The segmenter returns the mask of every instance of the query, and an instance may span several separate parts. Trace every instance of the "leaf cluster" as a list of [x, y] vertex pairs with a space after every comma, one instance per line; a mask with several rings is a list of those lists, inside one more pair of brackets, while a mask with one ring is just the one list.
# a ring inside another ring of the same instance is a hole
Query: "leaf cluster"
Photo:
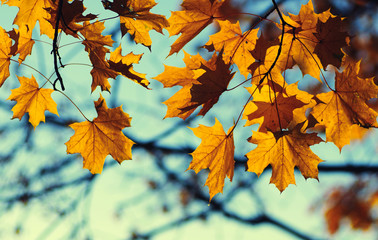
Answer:
[[[192, 154], [193, 159], [189, 167], [197, 173], [203, 169], [210, 169], [206, 184], [209, 188], [210, 198], [223, 191], [225, 176], [232, 180], [234, 173], [234, 131], [245, 119], [245, 127], [258, 124], [258, 130], [253, 132], [248, 141], [258, 146], [247, 154], [247, 170], [260, 175], [270, 164], [272, 168], [271, 180], [282, 193], [289, 184], [295, 184], [294, 170], [296, 166], [305, 178], [318, 178], [318, 164], [322, 161], [309, 147], [324, 141], [317, 135], [325, 130], [326, 141], [334, 143], [340, 150], [349, 143], [355, 132], [377, 127], [377, 112], [367, 103], [378, 95], [378, 87], [371, 78], [360, 78], [360, 61], [355, 61], [341, 49], [348, 47], [349, 41], [345, 19], [331, 14], [330, 10], [320, 13], [315, 12], [311, 0], [302, 7], [298, 15], [282, 13], [274, 0], [272, 4], [279, 19], [257, 16], [260, 20], [243, 32], [239, 22], [222, 10], [225, 0], [183, 0], [180, 11], [173, 11], [168, 19], [163, 15], [152, 13], [151, 9], [156, 5], [155, 0], [102, 0], [103, 8], [115, 14], [114, 18], [102, 20], [95, 14], [84, 14], [85, 8], [82, 1], [76, 0], [1, 0], [2, 4], [18, 7], [19, 11], [13, 23], [19, 27], [7, 32], [0, 27], [0, 87], [10, 75], [10, 63], [25, 65], [24, 60], [31, 54], [35, 41], [31, 36], [37, 20], [40, 26], [40, 33], [51, 38], [55, 79], [49, 78], [33, 68], [40, 76], [42, 84], [38, 84], [35, 77], [19, 77], [20, 87], [13, 90], [8, 99], [17, 102], [13, 109], [13, 118], [21, 118], [28, 112], [30, 122], [35, 129], [45, 118], [45, 110], [58, 115], [57, 106], [51, 96], [52, 91], [64, 95], [64, 80], [59, 73], [59, 69], [65, 66], [61, 61], [58, 37], [64, 34], [77, 40], [83, 45], [91, 65], [92, 84], [90, 88], [92, 93], [98, 86], [103, 91], [110, 92], [111, 86], [107, 79], [123, 76], [149, 90], [149, 81], [144, 73], [135, 72], [133, 65], [138, 64], [143, 54], [128, 53], [124, 56], [121, 44], [112, 49], [114, 42], [110, 35], [103, 35], [105, 21], [117, 19], [122, 36], [130, 35], [135, 42], [150, 49], [152, 42], [149, 34], [151, 30], [162, 33], [165, 28], [171, 36], [180, 35], [172, 45], [168, 56], [179, 52], [204, 29], [216, 24], [220, 30], [212, 35], [203, 47], [213, 54], [209, 59], [186, 53], [184, 59], [185, 67], [165, 66], [165, 71], [153, 78], [162, 83], [165, 88], [182, 87], [164, 103], [167, 107], [166, 117], [178, 117], [184, 120], [193, 115], [206, 115], [218, 101], [221, 95], [228, 94], [236, 88], [246, 86], [249, 96], [240, 107], [240, 115], [234, 116], [234, 124], [226, 133], [217, 118], [213, 127], [201, 125], [191, 131], [203, 141]], [[101, 173], [106, 156], [110, 154], [118, 163], [132, 159], [131, 149], [134, 142], [125, 136], [123, 129], [131, 126], [131, 117], [120, 108], [108, 108], [105, 99], [101, 96], [94, 103], [98, 116], [91, 121], [83, 115], [84, 122], [69, 125], [76, 132], [66, 144], [68, 154], [79, 153], [83, 156], [83, 166], [93, 173]], [[296, 66], [312, 81], [319, 83], [321, 91], [315, 92], [298, 87], [303, 80], [294, 84], [292, 79], [287, 79], [286, 72]], [[259, 28], [265, 23], [272, 23], [280, 34], [269, 40]], [[335, 79], [329, 79], [324, 72], [335, 72]], [[242, 80], [235, 78], [234, 68], [241, 74]], [[81, 112], [72, 99], [70, 99], [74, 106]], [[60, 82], [60, 91], [56, 84]], [[256, 17], [250, 13], [243, 14]], [[231, 82], [236, 86], [229, 87]]]

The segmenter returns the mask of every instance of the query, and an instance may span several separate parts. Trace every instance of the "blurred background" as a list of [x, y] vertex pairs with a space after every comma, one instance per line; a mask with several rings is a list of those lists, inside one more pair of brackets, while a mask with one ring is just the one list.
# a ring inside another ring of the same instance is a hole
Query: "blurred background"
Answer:
[[[12, 62], [10, 67], [11, 75], [0, 90], [0, 140], [0, 239], [116, 239], [350, 239], [378, 239], [378, 184], [377, 180], [378, 162], [378, 133], [376, 129], [370, 130], [339, 151], [332, 143], [321, 143], [311, 148], [324, 161], [319, 166], [319, 182], [313, 179], [304, 180], [300, 173], [296, 172], [296, 185], [290, 185], [282, 194], [269, 182], [271, 171], [267, 169], [259, 178], [253, 173], [245, 172], [245, 154], [256, 147], [245, 141], [258, 126], [243, 127], [244, 121], [235, 129], [235, 173], [232, 183], [226, 179], [223, 194], [217, 194], [209, 204], [208, 188], [204, 186], [208, 172], [202, 171], [197, 175], [192, 171], [186, 171], [191, 160], [190, 153], [201, 143], [186, 126], [196, 127], [200, 124], [212, 126], [216, 116], [227, 130], [238, 116], [248, 94], [244, 88], [238, 88], [220, 99], [219, 103], [204, 117], [190, 117], [186, 121], [176, 118], [163, 119], [167, 108], [162, 102], [174, 94], [179, 88], [163, 89], [162, 84], [152, 78], [164, 71], [164, 65], [183, 67], [184, 52], [166, 58], [176, 37], [170, 37], [165, 29], [164, 35], [151, 31], [152, 50], [136, 44], [127, 36], [121, 38], [118, 18], [105, 22], [106, 28], [102, 35], [111, 35], [115, 42], [112, 51], [121, 43], [125, 54], [132, 51], [136, 54], [144, 54], [140, 63], [133, 68], [138, 72], [146, 73], [153, 90], [148, 90], [121, 76], [114, 80], [110, 79], [111, 93], [101, 92], [110, 108], [121, 106], [132, 118], [131, 127], [124, 130], [125, 135], [134, 141], [132, 161], [124, 161], [120, 166], [108, 155], [101, 175], [93, 175], [82, 167], [81, 155], [67, 155], [65, 143], [74, 133], [67, 125], [85, 120], [69, 101], [57, 92], [51, 95], [58, 104], [60, 118], [47, 112], [46, 124], [41, 123], [34, 131], [26, 116], [20, 121], [11, 119], [14, 102], [6, 101], [12, 89], [20, 87], [16, 76], [35, 77], [40, 84], [44, 80], [29, 67]], [[363, 77], [376, 77], [378, 72], [378, 6], [375, 1], [361, 0], [312, 0], [318, 13], [331, 8], [331, 13], [347, 18], [351, 43], [346, 52], [356, 59], [362, 59], [361, 70]], [[65, 92], [80, 108], [90, 120], [97, 116], [93, 102], [100, 94], [99, 88], [91, 94], [91, 67], [77, 64], [82, 63], [90, 64], [83, 45], [72, 37], [62, 34], [59, 43], [62, 62], [69, 65], [60, 70], [66, 86]], [[272, 2], [264, 0], [229, 0], [224, 10], [240, 22], [244, 31], [257, 19], [240, 13], [251, 13], [263, 16], [272, 10]], [[32, 53], [24, 63], [36, 68], [47, 77], [54, 73], [51, 39], [39, 35], [38, 26], [32, 34], [36, 41]], [[194, 56], [198, 51], [204, 58], [211, 56], [202, 46], [208, 41], [208, 36], [218, 29], [214, 23], [183, 49]], [[0, 24], [7, 32], [15, 27], [12, 22], [19, 8], [2, 4], [0, 8]], [[160, 0], [152, 12], [164, 15], [168, 18], [172, 12], [180, 9], [180, 1]], [[88, 13], [99, 14], [99, 20], [115, 15], [103, 9], [101, 1], [84, 1]], [[283, 13], [299, 14], [300, 6], [308, 1], [290, 0], [277, 1]], [[287, 70], [287, 75], [293, 82], [303, 80], [298, 68]], [[271, 25], [265, 24], [261, 31], [273, 34]], [[269, 19], [279, 22], [277, 14], [272, 12]], [[377, 109], [377, 102], [371, 102], [371, 106]]]

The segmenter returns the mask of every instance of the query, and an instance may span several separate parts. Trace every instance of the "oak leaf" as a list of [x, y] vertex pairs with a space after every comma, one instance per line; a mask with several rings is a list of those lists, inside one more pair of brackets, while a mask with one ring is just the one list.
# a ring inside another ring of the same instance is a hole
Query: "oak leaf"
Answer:
[[154, 30], [160, 33], [162, 33], [163, 28], [169, 27], [169, 24], [165, 17], [165, 16], [152, 13], [149, 12], [156, 4], [154, 0], [130, 0], [126, 1], [122, 0], [114, 0], [113, 2], [103, 1], [104, 7], [119, 14], [120, 20], [121, 31], [123, 37], [127, 32], [134, 38], [135, 43], [140, 43], [148, 47], [150, 47], [152, 43], [149, 33], [150, 30]]
[[6, 4], [10, 6], [15, 6], [19, 8], [19, 10], [15, 18], [13, 23], [19, 26], [20, 31], [32, 32], [34, 28], [37, 21], [39, 22], [40, 30], [40, 34], [45, 34], [52, 39], [54, 35], [54, 31], [52, 26], [48, 20], [50, 16], [47, 9], [56, 9], [57, 5], [56, 1], [48, 0], [1, 0], [1, 2]]
[[38, 126], [41, 121], [45, 122], [45, 111], [47, 110], [59, 116], [57, 109], [57, 105], [51, 97], [51, 93], [55, 90], [49, 89], [40, 88], [33, 75], [30, 79], [25, 77], [18, 77], [19, 81], [21, 85], [19, 88], [11, 90], [12, 92], [7, 100], [17, 101], [16, 105], [12, 109], [14, 114], [12, 119], [17, 118], [21, 120], [25, 113], [29, 112], [29, 122], [33, 125], [34, 129]]
[[310, 146], [322, 142], [322, 139], [315, 133], [308, 134], [299, 132], [298, 127], [292, 130], [287, 132], [278, 132], [274, 134], [270, 132], [265, 133], [261, 132], [253, 132], [252, 136], [248, 141], [254, 144], [257, 144], [257, 147], [246, 155], [248, 159], [247, 165], [248, 171], [253, 172], [260, 176], [266, 167], [270, 164], [272, 168], [272, 176], [269, 183], [274, 183], [277, 188], [282, 192], [290, 184], [295, 184], [294, 169], [297, 166], [305, 178], [313, 178], [318, 179], [318, 171], [317, 166], [322, 160], [311, 151]]
[[184, 0], [182, 4], [183, 11], [174, 11], [168, 20], [170, 25], [167, 29], [170, 35], [171, 36], [181, 34], [177, 40], [172, 44], [171, 49], [168, 56], [178, 52], [190, 41], [196, 36], [205, 28], [212, 23], [214, 19], [221, 17], [219, 10], [225, 0]]
[[201, 143], [193, 153], [191, 153], [193, 159], [187, 170], [193, 169], [197, 174], [200, 170], [208, 168], [210, 171], [207, 179], [205, 185], [209, 187], [210, 201], [219, 192], [223, 193], [224, 181], [226, 176], [232, 181], [234, 170], [234, 143], [232, 129], [233, 131], [234, 126], [229, 129], [228, 134], [225, 133], [221, 124], [216, 118], [215, 123], [211, 128], [200, 124], [198, 128], [190, 128], [196, 136], [202, 139]]
[[365, 103], [372, 98], [376, 98], [378, 93], [378, 86], [374, 83], [373, 78], [367, 78], [365, 79], [358, 77], [360, 70], [360, 62], [353, 62], [346, 56], [342, 65], [346, 68], [341, 72], [336, 71], [335, 84], [335, 90], [329, 92], [316, 95], [316, 96], [320, 101], [313, 109], [311, 113], [320, 125], [326, 126], [326, 140], [332, 142], [341, 150], [343, 146], [349, 144], [351, 137], [351, 128], [354, 123], [367, 128], [372, 127], [378, 127], [376, 119], [378, 114]]
[[239, 22], [234, 23], [233, 25], [230, 21], [227, 20], [223, 21], [218, 21], [221, 29], [220, 31], [214, 34], [209, 36], [210, 40], [206, 43], [205, 48], [212, 51], [213, 49], [219, 52], [223, 49], [223, 58], [226, 64], [231, 62], [236, 64], [241, 74], [247, 77], [249, 73], [248, 68], [251, 63], [255, 61], [251, 53], [255, 46], [257, 38], [258, 29], [253, 29], [249, 31], [242, 33]]
[[2, 86], [5, 81], [10, 75], [9, 69], [11, 53], [12, 40], [11, 39], [2, 27], [0, 27], [0, 40], [1, 38], [0, 45], [0, 87]]
[[123, 112], [122, 107], [113, 108], [109, 109], [106, 104], [105, 99], [101, 96], [95, 103], [95, 106], [98, 116], [91, 121], [87, 121], [79, 123], [74, 123], [68, 126], [75, 130], [75, 134], [66, 143], [68, 154], [80, 153], [83, 158], [83, 168], [89, 169], [92, 174], [101, 173], [102, 171], [106, 156], [110, 154], [116, 161], [120, 163], [124, 160], [131, 160], [132, 156], [131, 152], [131, 148], [134, 143], [122, 133], [122, 129], [126, 127], [130, 127], [130, 123], [131, 119], [127, 113]]

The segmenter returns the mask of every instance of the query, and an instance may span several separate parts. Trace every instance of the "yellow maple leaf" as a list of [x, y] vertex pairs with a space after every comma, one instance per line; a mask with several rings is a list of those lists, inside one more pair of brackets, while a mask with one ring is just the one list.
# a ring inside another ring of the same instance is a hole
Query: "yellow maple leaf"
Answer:
[[54, 32], [53, 27], [47, 19], [49, 19], [50, 15], [46, 9], [56, 9], [58, 4], [50, 0], [1, 0], [1, 2], [6, 4], [10, 6], [15, 6], [19, 8], [19, 10], [15, 18], [13, 23], [19, 26], [19, 30], [30, 32], [32, 32], [34, 28], [37, 21], [39, 22], [40, 28], [40, 33], [45, 34], [53, 40]]
[[253, 172], [260, 176], [266, 167], [270, 164], [272, 168], [272, 176], [269, 183], [274, 183], [281, 192], [290, 184], [295, 184], [294, 169], [297, 166], [305, 178], [318, 178], [318, 171], [317, 166], [322, 160], [310, 150], [310, 146], [322, 142], [322, 139], [315, 133], [308, 134], [302, 133], [296, 128], [291, 131], [285, 132], [279, 132], [274, 134], [270, 132], [265, 133], [261, 132], [253, 132], [252, 136], [248, 141], [254, 144], [257, 144], [257, 147], [246, 155], [248, 159], [247, 165], [248, 167], [248, 171]]
[[223, 49], [223, 58], [226, 64], [230, 63], [230, 59], [231, 61], [236, 64], [241, 74], [247, 77], [249, 73], [248, 68], [251, 63], [255, 61], [251, 53], [254, 48], [256, 44], [258, 29], [253, 29], [250, 31], [242, 33], [239, 22], [234, 23], [233, 25], [230, 21], [226, 20], [224, 21], [218, 21], [220, 26], [221, 30], [215, 34], [209, 36], [209, 40], [205, 47], [210, 50], [214, 49], [219, 52]]
[[84, 27], [80, 31], [85, 40], [81, 43], [85, 46], [85, 51], [87, 51], [89, 55], [89, 58], [94, 68], [91, 70], [92, 80], [91, 91], [93, 92], [97, 86], [100, 86], [102, 91], [109, 91], [111, 87], [107, 79], [110, 78], [116, 78], [117, 74], [114, 70], [110, 69], [109, 64], [105, 59], [106, 53], [110, 52], [110, 50], [104, 46], [112, 46], [114, 42], [109, 35], [103, 36], [101, 32], [105, 29], [104, 22], [95, 22], [91, 24], [88, 22], [84, 22]]
[[346, 68], [341, 72], [336, 71], [335, 90], [325, 93], [318, 94], [316, 96], [321, 102], [314, 107], [311, 113], [318, 122], [321, 125], [326, 127], [326, 137], [327, 141], [333, 142], [339, 149], [341, 152], [342, 147], [350, 143], [352, 125], [357, 124], [366, 128], [373, 127], [378, 127], [376, 119], [378, 115], [378, 113], [368, 106], [366, 102], [372, 98], [376, 98], [378, 93], [378, 86], [374, 83], [373, 78], [369, 78], [363, 79], [358, 76], [360, 69], [360, 62], [354, 62], [345, 55], [342, 65]]
[[40, 88], [33, 75], [30, 79], [25, 77], [18, 77], [19, 81], [21, 85], [19, 88], [11, 90], [12, 92], [7, 100], [17, 101], [17, 103], [12, 109], [14, 114], [12, 119], [17, 118], [21, 119], [27, 111], [29, 114], [29, 121], [35, 129], [41, 121], [45, 122], [45, 116], [44, 112], [47, 110], [59, 116], [57, 109], [57, 105], [51, 97], [51, 93], [55, 90], [49, 89]]
[[32, 32], [27, 32], [23, 33], [21, 32], [17, 29], [13, 29], [12, 31], [8, 32], [10, 37], [15, 41], [15, 42], [11, 49], [11, 54], [14, 56], [20, 53], [18, 61], [20, 64], [25, 60], [26, 56], [31, 54], [33, 46], [35, 42], [32, 38]]
[[165, 117], [179, 117], [185, 119], [198, 107], [202, 106], [202, 108], [198, 114], [199, 115], [205, 115], [218, 101], [223, 92], [225, 92], [230, 81], [234, 75], [229, 69], [230, 64], [225, 64], [222, 58], [222, 52], [220, 52], [218, 56], [215, 52], [209, 61], [201, 63], [201, 67], [192, 72], [194, 75], [194, 79], [190, 79], [190, 75], [187, 76], [189, 81], [173, 96], [164, 102], [168, 108], [167, 113]]
[[91, 121], [87, 121], [79, 123], [74, 123], [69, 126], [75, 130], [75, 134], [65, 143], [67, 147], [67, 154], [80, 153], [83, 158], [83, 168], [89, 169], [92, 174], [101, 173], [102, 171], [106, 156], [110, 154], [114, 159], [120, 163], [124, 160], [131, 160], [132, 156], [131, 152], [131, 148], [134, 143], [122, 133], [122, 129], [126, 127], [130, 127], [130, 123], [131, 119], [127, 113], [123, 112], [122, 107], [108, 109], [104, 98], [101, 96], [95, 103], [95, 105], [98, 116]]
[[150, 13], [150, 11], [156, 4], [154, 0], [130, 0], [126, 1], [118, 0], [114, 0], [111, 4], [103, 6], [106, 8], [119, 14], [120, 20], [121, 31], [123, 37], [127, 32], [134, 38], [135, 43], [140, 43], [148, 47], [151, 46], [152, 42], [149, 33], [150, 30], [154, 30], [160, 33], [162, 33], [163, 28], [170, 26], [164, 15]]
[[221, 124], [216, 118], [215, 123], [211, 128], [200, 124], [198, 128], [190, 128], [196, 136], [202, 139], [201, 143], [195, 151], [191, 154], [193, 159], [187, 170], [193, 169], [197, 174], [200, 170], [209, 168], [210, 171], [205, 184], [209, 187], [210, 200], [219, 192], [223, 193], [224, 181], [226, 176], [232, 181], [234, 170], [234, 146], [233, 133], [230, 131], [234, 128], [231, 127], [226, 135]]
[[314, 52], [319, 41], [315, 35], [317, 32], [317, 25], [318, 21], [324, 22], [335, 15], [331, 14], [329, 10], [320, 14], [316, 14], [311, 0], [306, 5], [302, 5], [301, 9], [298, 15], [289, 14], [289, 16], [282, 15], [285, 21], [295, 28], [287, 27], [285, 29], [285, 33], [282, 42], [282, 51], [288, 53], [299, 67], [304, 75], [308, 74], [320, 81], [320, 71], [323, 67], [319, 57]]
[[8, 35], [2, 27], [0, 27], [0, 40], [1, 38], [0, 45], [0, 87], [2, 86], [5, 81], [10, 75], [9, 68], [10, 62], [10, 58], [12, 41]]
[[174, 11], [168, 20], [170, 25], [167, 29], [170, 35], [170, 36], [177, 35], [181, 33], [180, 37], [172, 44], [170, 52], [168, 56], [180, 51], [184, 46], [196, 36], [205, 28], [212, 23], [214, 19], [220, 17], [219, 9], [225, 0], [184, 0], [182, 4], [183, 11]]
[[133, 64], [137, 64], [141, 58], [143, 54], [133, 54], [132, 52], [124, 56], [122, 56], [122, 49], [120, 44], [110, 55], [110, 60], [108, 61], [110, 69], [111, 69], [119, 73], [140, 85], [148, 89], [149, 81], [145, 78], [146, 74], [142, 74], [137, 72], [133, 69]]

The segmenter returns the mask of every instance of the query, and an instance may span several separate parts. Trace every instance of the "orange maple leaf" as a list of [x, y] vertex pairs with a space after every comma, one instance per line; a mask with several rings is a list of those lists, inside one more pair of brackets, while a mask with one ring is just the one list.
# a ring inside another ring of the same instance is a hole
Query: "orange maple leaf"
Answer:
[[20, 64], [25, 60], [26, 56], [31, 54], [33, 46], [35, 42], [32, 38], [32, 32], [27, 32], [23, 34], [20, 34], [20, 31], [17, 29], [13, 29], [12, 31], [8, 32], [10, 38], [14, 40], [14, 44], [12, 46], [11, 50], [11, 54], [14, 56], [18, 54], [20, 54], [18, 60]]
[[133, 64], [137, 64], [141, 58], [143, 54], [134, 55], [132, 52], [124, 56], [122, 56], [122, 49], [120, 44], [110, 55], [110, 60], [108, 61], [109, 65], [109, 68], [139, 84], [144, 87], [148, 89], [149, 81], [145, 78], [146, 74], [142, 74], [137, 72], [133, 69]]
[[12, 41], [8, 35], [2, 27], [0, 27], [0, 40], [1, 38], [0, 45], [0, 87], [2, 86], [6, 79], [10, 76], [9, 67], [10, 63], [11, 51]]
[[326, 201], [326, 205], [325, 218], [327, 223], [328, 231], [332, 234], [336, 233], [343, 221], [342, 220], [348, 219], [352, 228], [355, 229], [368, 230], [376, 221], [373, 216], [374, 208], [374, 202], [370, 200], [372, 200], [378, 192], [374, 192], [369, 196], [365, 193], [369, 193], [371, 191], [366, 191], [367, 188], [372, 188], [372, 186], [367, 186], [366, 187], [367, 183], [359, 180], [346, 188], [342, 187], [333, 190]]
[[37, 21], [39, 22], [40, 30], [40, 34], [45, 34], [53, 40], [54, 32], [53, 27], [47, 19], [49, 19], [50, 15], [46, 9], [57, 9], [57, 4], [50, 0], [1, 0], [1, 2], [6, 4], [10, 6], [15, 6], [19, 8], [19, 10], [15, 18], [13, 23], [19, 26], [19, 31], [32, 32], [34, 28]]
[[327, 93], [322, 93], [315, 96], [321, 101], [321, 102], [314, 107], [311, 113], [320, 125], [326, 126], [326, 137], [327, 141], [334, 142], [341, 152], [342, 146], [349, 144], [351, 137], [351, 128], [354, 123], [364, 127], [378, 127], [376, 119], [378, 114], [365, 103], [372, 98], [376, 98], [378, 93], [378, 86], [374, 83], [373, 78], [369, 78], [363, 79], [358, 76], [360, 69], [360, 62], [354, 62], [346, 56], [344, 57], [343, 66], [346, 68], [341, 72], [336, 71], [335, 90]]
[[91, 91], [93, 92], [97, 86], [100, 86], [102, 91], [109, 91], [111, 87], [107, 79], [110, 78], [115, 78], [118, 74], [114, 70], [110, 69], [109, 64], [105, 58], [106, 53], [110, 52], [110, 50], [104, 46], [112, 46], [114, 42], [110, 35], [104, 36], [101, 34], [105, 27], [103, 22], [95, 22], [91, 24], [88, 22], [84, 22], [84, 27], [80, 31], [85, 40], [81, 43], [85, 46], [85, 51], [87, 51], [89, 55], [90, 60], [94, 68], [91, 70], [92, 80]]
[[126, 127], [130, 127], [130, 123], [131, 119], [127, 113], [123, 112], [122, 107], [108, 109], [104, 98], [102, 96], [95, 102], [95, 106], [98, 116], [91, 121], [87, 121], [79, 123], [74, 123], [68, 126], [75, 130], [75, 134], [66, 143], [68, 154], [79, 153], [83, 156], [83, 168], [89, 169], [92, 174], [101, 173], [102, 171], [106, 156], [110, 154], [114, 159], [120, 163], [124, 160], [131, 160], [132, 156], [131, 152], [131, 148], [134, 143], [122, 133], [122, 129]]
[[283, 38], [282, 51], [288, 53], [299, 67], [304, 75], [308, 74], [320, 81], [320, 69], [323, 68], [322, 64], [318, 56], [314, 53], [316, 45], [319, 41], [315, 35], [317, 32], [317, 25], [318, 21], [326, 22], [331, 17], [333, 17], [329, 10], [320, 14], [316, 14], [311, 0], [307, 4], [302, 6], [298, 15], [289, 14], [290, 16], [282, 15], [285, 21], [295, 28], [287, 27], [285, 29], [285, 33]]
[[[260, 124], [259, 131], [262, 132], [270, 131], [273, 132], [279, 131], [287, 128], [289, 124], [293, 119], [293, 114], [294, 110], [303, 107], [305, 103], [297, 99], [295, 95], [288, 96], [287, 94], [277, 93], [273, 92], [268, 85], [264, 85], [260, 93], [254, 93], [254, 100], [249, 102], [245, 108], [244, 117], [247, 121], [246, 126], [258, 123]], [[248, 91], [252, 91], [250, 87]]]
[[47, 110], [59, 116], [57, 109], [57, 105], [51, 97], [51, 93], [55, 91], [51, 89], [40, 88], [34, 77], [33, 75], [30, 79], [25, 77], [18, 77], [19, 81], [21, 85], [19, 88], [11, 90], [12, 92], [7, 100], [17, 101], [17, 103], [12, 109], [14, 114], [12, 119], [17, 118], [21, 119], [27, 111], [29, 114], [29, 122], [33, 125], [34, 129], [38, 126], [41, 121], [45, 122], [45, 116], [44, 112]]
[[269, 164], [272, 166], [272, 176], [269, 183], [274, 183], [281, 192], [290, 184], [295, 184], [294, 167], [297, 166], [305, 178], [313, 178], [318, 179], [318, 171], [317, 166], [322, 160], [311, 151], [310, 146], [322, 142], [322, 139], [315, 133], [308, 134], [299, 132], [300, 131], [296, 128], [291, 131], [285, 132], [278, 132], [274, 134], [270, 132], [265, 133], [261, 132], [253, 132], [252, 136], [248, 141], [254, 144], [257, 144], [257, 147], [246, 155], [248, 159], [247, 166], [249, 172], [255, 172], [259, 176]]
[[[86, 9], [81, 1], [76, 0], [71, 2], [71, 3], [67, 1], [63, 1], [62, 7], [61, 12], [62, 10], [62, 16], [59, 22], [59, 29], [62, 29], [65, 33], [73, 36], [78, 38], [77, 32], [84, 27], [83, 25], [78, 23], [95, 19], [98, 16], [90, 14], [84, 16], [83, 13]], [[46, 9], [50, 15], [50, 17], [48, 20], [55, 29], [55, 25], [58, 13], [58, 9], [56, 8], [54, 9]]]
[[174, 11], [168, 20], [170, 25], [167, 29], [170, 35], [170, 36], [177, 35], [181, 33], [181, 36], [172, 44], [170, 52], [168, 56], [180, 51], [184, 46], [196, 36], [205, 28], [212, 23], [215, 18], [220, 18], [219, 8], [223, 5], [224, 0], [184, 0], [182, 4], [183, 11]]
[[257, 41], [254, 50], [250, 52], [256, 60], [254, 63], [253, 61], [249, 67], [248, 67], [252, 74], [252, 83], [259, 86], [266, 84], [271, 84], [275, 83], [281, 86], [285, 86], [285, 81], [281, 73], [287, 69], [291, 68], [294, 64], [293, 58], [289, 53], [289, 49], [282, 48], [279, 56], [277, 60], [276, 60], [279, 48], [278, 39], [276, 39], [273, 41], [268, 41], [262, 34]]
[[151, 46], [152, 42], [149, 33], [150, 30], [154, 30], [160, 33], [162, 33], [163, 28], [169, 27], [169, 24], [165, 17], [166, 16], [151, 13], [149, 12], [156, 4], [154, 0], [130, 0], [126, 1], [120, 0], [114, 0], [112, 3], [108, 2], [104, 3], [104, 8], [118, 13], [120, 20], [121, 31], [123, 37], [127, 32], [134, 38], [135, 43], [140, 43], [148, 47]]
[[316, 33], [314, 35], [318, 41], [314, 50], [314, 52], [319, 58], [325, 69], [328, 64], [331, 64], [339, 68], [342, 62], [342, 59], [344, 55], [341, 48], [347, 45], [349, 41], [348, 40], [348, 33], [343, 31], [345, 23], [340, 17], [330, 18], [324, 23], [318, 20]]
[[258, 28], [242, 33], [239, 22], [233, 24], [227, 20], [223, 21], [218, 21], [221, 29], [218, 33], [209, 36], [209, 40], [204, 47], [211, 51], [214, 49], [219, 52], [223, 49], [223, 58], [226, 64], [231, 62], [236, 64], [241, 74], [247, 77], [249, 73], [248, 68], [251, 63], [255, 61], [251, 53], [255, 46], [257, 38]]
[[232, 181], [234, 170], [234, 146], [233, 133], [230, 131], [234, 128], [231, 127], [226, 135], [221, 124], [216, 118], [215, 123], [211, 128], [200, 124], [198, 128], [190, 128], [196, 136], [202, 139], [201, 143], [193, 153], [191, 153], [193, 159], [187, 170], [193, 169], [197, 174], [200, 170], [209, 168], [210, 171], [205, 184], [209, 187], [209, 191], [210, 197], [209, 201], [219, 192], [223, 193], [224, 181], [226, 176]]
[[181, 89], [173, 96], [164, 102], [168, 108], [167, 113], [165, 117], [179, 117], [185, 119], [193, 113], [196, 108], [202, 105], [202, 108], [198, 115], [204, 115], [211, 109], [214, 104], [216, 104], [221, 94], [227, 90], [227, 86], [234, 75], [229, 69], [230, 64], [225, 64], [222, 58], [222, 52], [220, 52], [218, 56], [214, 53], [212, 58], [207, 63], [201, 63], [200, 68], [196, 69], [194, 79], [193, 79]]

